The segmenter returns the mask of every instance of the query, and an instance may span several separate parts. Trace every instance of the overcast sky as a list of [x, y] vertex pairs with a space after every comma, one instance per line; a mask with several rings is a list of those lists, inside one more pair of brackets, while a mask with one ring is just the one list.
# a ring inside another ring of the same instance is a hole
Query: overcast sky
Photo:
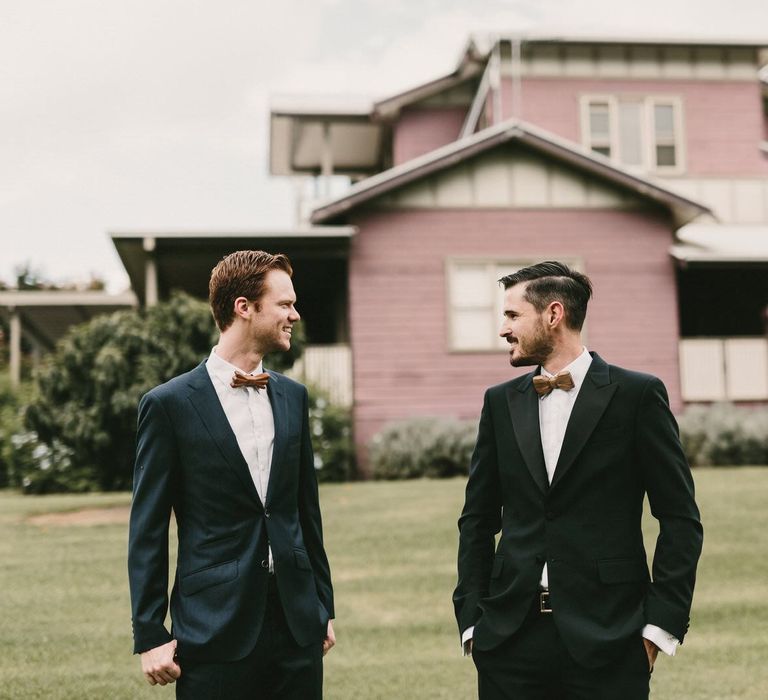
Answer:
[[508, 33], [529, 30], [564, 33], [768, 39], [768, 2], [764, 0], [645, 0], [636, 3], [617, 0], [115, 0], [0, 0], [0, 279], [12, 283], [16, 266], [27, 263], [47, 278], [59, 281], [85, 280], [93, 273], [107, 279], [112, 292], [127, 287], [127, 278], [108, 237], [110, 231], [257, 229], [294, 226], [293, 186], [288, 178], [270, 178], [267, 169], [269, 99], [285, 94], [331, 94], [385, 96], [453, 70], [468, 37], [474, 32]]

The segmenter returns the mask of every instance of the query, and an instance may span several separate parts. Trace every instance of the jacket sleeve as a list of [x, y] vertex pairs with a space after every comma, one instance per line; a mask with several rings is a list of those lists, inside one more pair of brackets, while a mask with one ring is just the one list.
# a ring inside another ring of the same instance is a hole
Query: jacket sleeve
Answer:
[[160, 401], [150, 393], [142, 398], [139, 406], [136, 461], [134, 470], [133, 493], [129, 528], [128, 567], [133, 623], [134, 653], [140, 653], [168, 642], [172, 639], [164, 624], [168, 607], [168, 530], [173, 501], [173, 483], [178, 457], [172, 426]]
[[698, 508], [695, 501], [693, 480], [679, 437], [678, 426], [670, 410], [666, 391], [662, 381], [651, 377], [643, 390], [638, 411], [636, 447], [652, 514], [659, 522], [659, 533], [653, 558], [652, 579], [647, 596], [645, 608], [646, 623], [655, 625], [669, 632], [682, 642], [688, 626], [697, 566], [702, 547], [703, 532]]
[[307, 390], [303, 387], [302, 426], [298, 504], [300, 522], [304, 540], [313, 570], [319, 599], [331, 619], [335, 617], [333, 593], [330, 568], [323, 542], [322, 521], [319, 503], [318, 485], [310, 434], [308, 407], [309, 402]]
[[476, 623], [479, 616], [478, 604], [483, 597], [487, 597], [494, 554], [495, 536], [501, 529], [502, 501], [497, 459], [496, 445], [488, 392], [486, 393], [480, 420], [477, 441], [471, 460], [463, 510], [459, 520], [458, 583], [453, 595], [453, 601], [460, 634]]

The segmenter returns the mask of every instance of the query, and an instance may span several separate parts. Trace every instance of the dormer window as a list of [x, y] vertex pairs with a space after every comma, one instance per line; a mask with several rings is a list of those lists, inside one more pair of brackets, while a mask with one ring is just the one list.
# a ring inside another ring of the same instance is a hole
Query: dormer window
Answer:
[[660, 174], [681, 174], [684, 170], [682, 128], [682, 106], [679, 98], [654, 96], [610, 96], [586, 96], [582, 98], [582, 121], [583, 143], [592, 150], [630, 169]]

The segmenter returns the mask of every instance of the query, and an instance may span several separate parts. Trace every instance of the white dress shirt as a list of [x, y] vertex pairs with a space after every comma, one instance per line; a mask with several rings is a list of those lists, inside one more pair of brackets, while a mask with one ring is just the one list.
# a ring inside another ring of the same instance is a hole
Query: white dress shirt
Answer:
[[[245, 460], [262, 504], [266, 503], [275, 436], [274, 417], [266, 389], [261, 390], [254, 387], [244, 387], [234, 388], [230, 385], [235, 371], [248, 374], [217, 355], [214, 347], [209, 356], [206, 367], [227, 419], [234, 434], [239, 448]], [[269, 547], [269, 569], [273, 571], [273, 561], [271, 547]], [[251, 374], [257, 374], [263, 372], [261, 363]]]
[[[588, 372], [592, 359], [585, 347], [581, 354], [567, 366], [560, 371], [569, 371], [575, 387], [570, 390], [555, 389], [548, 394], [539, 398], [539, 421], [543, 454], [549, 483], [552, 483], [566, 430], [576, 398]], [[642, 636], [653, 642], [666, 654], [674, 656], [679, 641], [673, 636], [655, 625], [646, 625], [642, 631]], [[539, 584], [543, 590], [548, 588], [548, 564], [544, 563]], [[472, 638], [474, 627], [469, 627], [462, 636], [462, 645]], [[554, 376], [542, 367], [541, 374], [547, 377]]]

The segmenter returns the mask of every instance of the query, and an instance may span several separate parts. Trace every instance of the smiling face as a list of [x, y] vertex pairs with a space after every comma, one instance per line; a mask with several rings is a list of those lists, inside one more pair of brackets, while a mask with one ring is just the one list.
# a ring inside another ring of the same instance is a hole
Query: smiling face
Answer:
[[500, 332], [500, 336], [506, 339], [510, 346], [510, 365], [517, 367], [544, 364], [554, 350], [554, 341], [545, 324], [544, 320], [547, 310], [538, 313], [534, 306], [524, 298], [527, 283], [520, 283], [504, 291], [504, 319]]
[[295, 307], [296, 297], [290, 275], [281, 270], [273, 269], [266, 274], [264, 292], [257, 302], [249, 302], [249, 306], [253, 303], [249, 331], [253, 342], [262, 355], [272, 352], [289, 350], [293, 325], [299, 320], [300, 316]]

